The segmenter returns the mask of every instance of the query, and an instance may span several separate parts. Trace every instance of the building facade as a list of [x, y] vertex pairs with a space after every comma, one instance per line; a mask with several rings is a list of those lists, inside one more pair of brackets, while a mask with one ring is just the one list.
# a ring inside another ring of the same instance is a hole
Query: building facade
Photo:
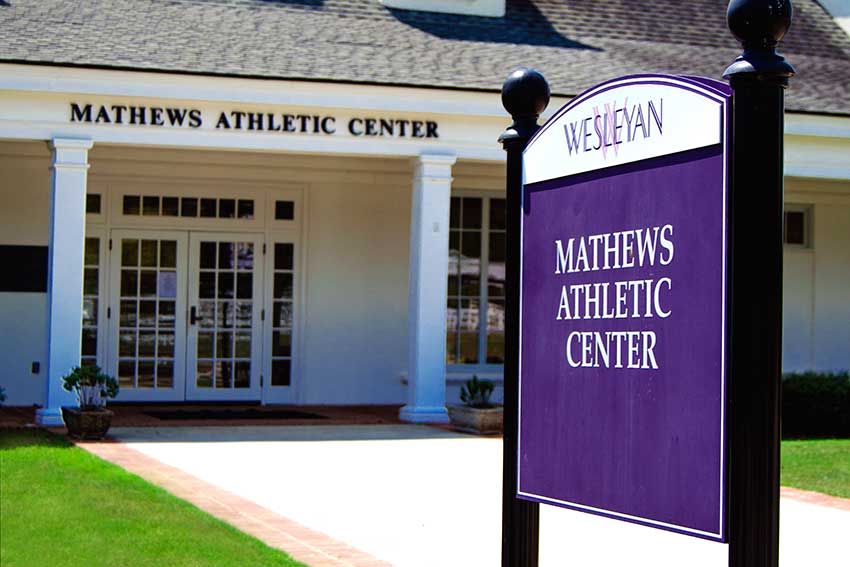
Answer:
[[[689, 67], [671, 57], [641, 66], [617, 59], [610, 39], [565, 30], [554, 2], [507, 3], [504, 16], [410, 12], [366, 0], [265, 4], [246, 0], [217, 3], [175, 2], [168, 8], [185, 19], [175, 24], [157, 3], [133, 3], [132, 13], [122, 11], [121, 2], [97, 2], [83, 11], [19, 2], [0, 7], [3, 29], [18, 42], [0, 62], [0, 253], [5, 263], [0, 288], [0, 381], [13, 405], [38, 404], [42, 423], [58, 423], [60, 406], [71, 401], [59, 378], [78, 362], [96, 363], [120, 380], [122, 401], [157, 402], [210, 401], [276, 404], [403, 404], [401, 418], [411, 421], [444, 421], [446, 403], [457, 399], [459, 383], [473, 375], [500, 382], [504, 352], [504, 154], [495, 140], [509, 123], [497, 94], [503, 77], [520, 63], [535, 65], [552, 79], [554, 95], [547, 116], [582, 89], [561, 79], [558, 57], [573, 56], [573, 70], [598, 56], [605, 72], [585, 71], [585, 87], [625, 70], [687, 72]], [[800, 55], [786, 54], [799, 69], [815, 64], [821, 76], [794, 80], [822, 81], [821, 91], [792, 83], [786, 120], [786, 205], [784, 366], [787, 371], [850, 368], [850, 96], [846, 80], [824, 78], [850, 68], [850, 39], [827, 17], [818, 13], [802, 23], [834, 43], [827, 54], [793, 41]], [[253, 37], [217, 26], [218, 54], [207, 60], [192, 46], [175, 45], [219, 16], [244, 24], [315, 32], [312, 40], [283, 71], [249, 54]], [[379, 71], [367, 65], [372, 59], [344, 35], [362, 27], [373, 47], [402, 30], [410, 45]], [[136, 19], [147, 17], [149, 42], [137, 60], [121, 32], [138, 35]], [[716, 76], [737, 51], [727, 40], [710, 66]], [[528, 27], [526, 35], [505, 43], [494, 35], [508, 25]], [[639, 46], [651, 53], [677, 42], [649, 37]], [[328, 66], [305, 72], [302, 59], [321, 55]], [[541, 20], [549, 26], [543, 41], [535, 39]], [[72, 36], [75, 22], [89, 28], [81, 38]], [[319, 32], [338, 30], [336, 44]], [[57, 47], [42, 40], [58, 31]], [[804, 16], [818, 4], [803, 2]], [[480, 52], [487, 63], [467, 59]], [[709, 49], [694, 40], [688, 49]], [[239, 52], [228, 61], [227, 45]]]

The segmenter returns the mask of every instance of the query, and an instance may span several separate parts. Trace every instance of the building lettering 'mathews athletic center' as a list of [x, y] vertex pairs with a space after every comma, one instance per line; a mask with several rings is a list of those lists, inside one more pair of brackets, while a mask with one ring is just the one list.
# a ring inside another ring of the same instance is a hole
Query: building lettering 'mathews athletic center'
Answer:
[[[122, 402], [245, 401], [273, 404], [405, 404], [400, 415], [409, 421], [443, 421], [462, 381], [474, 375], [500, 382], [504, 352], [505, 154], [495, 141], [508, 123], [498, 95], [503, 80], [518, 64], [532, 64], [550, 78], [554, 110], [588, 86], [639, 70], [717, 76], [716, 61], [732, 60], [739, 50], [732, 38], [704, 30], [724, 29], [725, 0], [708, 11], [666, 0], [623, 12], [631, 2], [595, 4], [592, 11], [575, 2], [492, 0], [452, 3], [429, 0], [325, 0], [279, 3], [254, 0], [74, 3], [19, 0], [0, 5], [0, 249], [0, 381], [11, 405], [39, 404], [42, 423], [58, 423], [60, 406], [72, 401], [60, 386], [60, 377], [78, 362], [97, 363], [120, 380]], [[787, 92], [784, 365], [786, 370], [850, 368], [850, 101], [843, 78], [850, 75], [850, 38], [814, 0], [799, 0], [793, 28], [783, 41], [783, 52], [808, 74]], [[663, 320], [670, 309], [670, 280], [660, 277], [623, 278], [607, 285], [587, 275], [669, 262], [678, 251], [676, 228], [660, 223], [576, 238], [567, 233], [548, 242], [552, 272], [564, 276], [547, 317], [588, 321]], [[615, 100], [564, 127], [565, 164], [578, 157], [603, 161], [679, 125], [664, 115], [666, 100]], [[564, 361], [577, 369], [604, 366], [641, 372], [661, 365], [659, 339], [636, 325], [613, 331], [578, 333], [565, 338]]]

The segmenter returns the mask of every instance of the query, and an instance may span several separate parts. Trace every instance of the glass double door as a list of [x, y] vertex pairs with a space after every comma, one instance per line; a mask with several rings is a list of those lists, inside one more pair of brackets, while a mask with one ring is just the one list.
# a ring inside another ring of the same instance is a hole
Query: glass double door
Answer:
[[[120, 401], [262, 401], [280, 403], [291, 401], [291, 329], [289, 336], [286, 383], [274, 379], [280, 372], [280, 361], [273, 356], [281, 350], [274, 342], [280, 338], [274, 321], [265, 322], [264, 295], [268, 287], [271, 310], [276, 316], [280, 310], [276, 300], [274, 257], [267, 278], [263, 235], [201, 232], [135, 231], [113, 230], [112, 235], [110, 297], [109, 366], [121, 385]], [[272, 243], [276, 252], [283, 245], [294, 251], [292, 243]], [[294, 296], [291, 283], [289, 290], [290, 317]]]

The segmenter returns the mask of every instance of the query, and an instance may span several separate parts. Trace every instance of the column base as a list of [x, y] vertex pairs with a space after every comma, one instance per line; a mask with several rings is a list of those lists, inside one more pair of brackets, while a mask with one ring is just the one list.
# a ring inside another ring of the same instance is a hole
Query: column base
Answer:
[[406, 405], [399, 410], [399, 419], [411, 423], [449, 423], [448, 413], [445, 407], [436, 406], [432, 407], [421, 407]]
[[36, 424], [47, 427], [61, 427], [65, 425], [62, 416], [60, 408], [39, 408], [36, 412], [35, 416]]

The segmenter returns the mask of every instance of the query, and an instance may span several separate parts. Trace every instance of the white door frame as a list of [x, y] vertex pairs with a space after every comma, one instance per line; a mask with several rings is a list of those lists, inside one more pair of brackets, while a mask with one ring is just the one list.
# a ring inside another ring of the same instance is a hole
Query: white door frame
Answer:
[[[125, 178], [121, 176], [100, 176], [89, 185], [101, 196], [102, 211], [100, 215], [87, 215], [87, 234], [101, 239], [101, 257], [99, 290], [98, 359], [105, 371], [118, 377], [120, 309], [120, 250], [122, 237], [145, 239], [172, 239], [178, 241], [178, 295], [176, 299], [174, 385], [167, 390], [124, 388], [116, 401], [151, 402], [179, 402], [206, 399], [203, 394], [189, 393], [189, 383], [195, 379], [197, 357], [190, 364], [188, 351], [196, 351], [189, 343], [189, 334], [198, 332], [189, 328], [190, 282], [198, 277], [190, 258], [192, 235], [239, 235], [253, 242], [256, 237], [265, 253], [255, 255], [255, 281], [261, 290], [255, 296], [261, 314], [252, 323], [252, 350], [259, 346], [259, 363], [252, 365], [252, 384], [260, 383], [260, 388], [252, 395], [215, 398], [224, 401], [256, 401], [265, 404], [300, 404], [306, 315], [307, 249], [302, 234], [307, 232], [307, 196], [302, 185], [240, 184], [238, 196], [231, 195], [233, 182], [196, 184], [189, 180], [181, 180], [179, 186], [169, 187], [175, 179]], [[169, 195], [194, 198], [244, 197], [254, 199], [256, 216], [252, 219], [192, 218], [124, 215], [121, 206], [123, 195]], [[272, 386], [272, 354], [274, 303], [274, 242], [292, 242], [294, 250], [293, 304], [290, 377], [289, 386]], [[294, 201], [294, 218], [275, 218], [276, 200]], [[257, 383], [255, 368], [259, 369], [260, 379]]]
[[[187, 314], [189, 318], [186, 335], [186, 384], [185, 397], [186, 401], [259, 401], [261, 397], [261, 378], [263, 354], [261, 317], [263, 306], [264, 257], [262, 253], [264, 241], [263, 235], [259, 233], [233, 232], [204, 232], [194, 231], [189, 233], [188, 294]], [[200, 258], [200, 242], [245, 242], [252, 243], [254, 252], [252, 277], [252, 315], [250, 331], [251, 339], [250, 359], [251, 363], [249, 388], [233, 388], [198, 387], [197, 382], [198, 352], [198, 338], [202, 321], [192, 324], [191, 319], [192, 308], [199, 308]]]
[[107, 333], [107, 372], [111, 375], [118, 377], [121, 286], [121, 238], [145, 240], [173, 240], [177, 241], [176, 272], [177, 276], [176, 287], [174, 360], [172, 388], [122, 388], [115, 401], [142, 401], [149, 402], [172, 401], [182, 401], [185, 396], [186, 309], [187, 261], [188, 233], [184, 231], [171, 231], [136, 229], [112, 229], [109, 234], [109, 256], [110, 286], [108, 299], [109, 321]]

